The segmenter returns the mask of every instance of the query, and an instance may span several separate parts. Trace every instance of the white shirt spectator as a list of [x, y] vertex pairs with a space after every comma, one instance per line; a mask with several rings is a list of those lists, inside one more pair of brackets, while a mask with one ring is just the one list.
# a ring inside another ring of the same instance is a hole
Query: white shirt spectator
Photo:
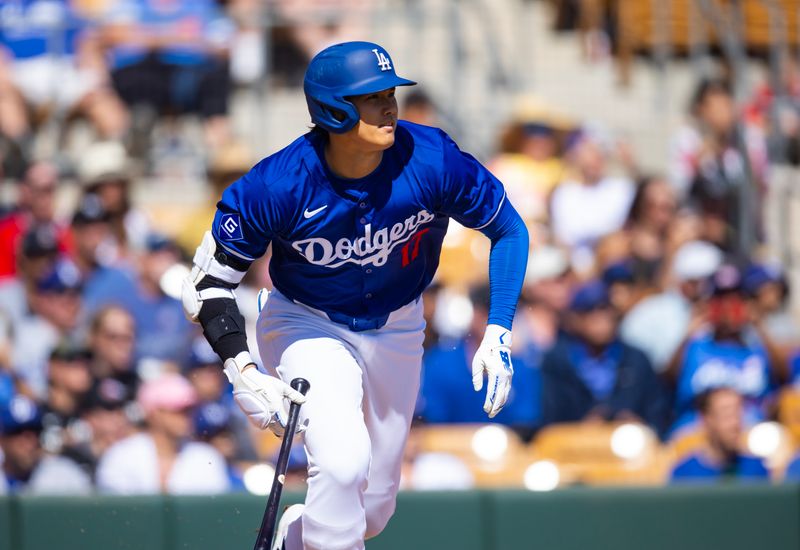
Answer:
[[[105, 493], [120, 494], [153, 494], [161, 492], [159, 477], [159, 463], [155, 445], [150, 435], [142, 433], [131, 436], [111, 446], [101, 459], [97, 471], [97, 482], [98, 490]], [[199, 442], [188, 442], [181, 448], [167, 477], [165, 493], [174, 494], [214, 494], [226, 492], [230, 488], [224, 457], [210, 445]]]
[[606, 177], [593, 184], [585, 184], [580, 182], [567, 180], [558, 186], [553, 193], [551, 205], [551, 217], [553, 232], [558, 241], [570, 247], [574, 250], [592, 247], [600, 238], [620, 229], [626, 221], [635, 191], [635, 186], [629, 179], [618, 177]]
[[[92, 493], [93, 489], [90, 476], [74, 462], [66, 457], [48, 455], [43, 457], [34, 470], [29, 480], [20, 490], [21, 494], [32, 495], [87, 495]], [[8, 481], [0, 468], [0, 495], [8, 494], [10, 490]]]
[[686, 336], [691, 317], [691, 303], [677, 291], [671, 291], [646, 298], [632, 308], [624, 318], [620, 326], [621, 337], [627, 343], [644, 351], [651, 361], [655, 371], [660, 372], [666, 368], [668, 362]]

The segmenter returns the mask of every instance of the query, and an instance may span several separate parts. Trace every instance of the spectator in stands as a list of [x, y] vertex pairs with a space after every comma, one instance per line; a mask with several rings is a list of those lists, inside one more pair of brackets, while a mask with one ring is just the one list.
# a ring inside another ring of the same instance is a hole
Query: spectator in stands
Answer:
[[38, 397], [44, 397], [47, 387], [47, 364], [51, 351], [63, 340], [77, 340], [79, 336], [82, 305], [81, 295], [82, 281], [78, 268], [67, 260], [61, 260], [52, 271], [36, 282], [34, 291], [29, 294], [28, 303], [29, 311], [23, 318], [15, 320], [13, 332], [12, 367]]
[[91, 481], [78, 465], [66, 457], [45, 453], [41, 446], [40, 435], [42, 428], [41, 413], [35, 402], [18, 394], [0, 409], [0, 462], [0, 495], [9, 493], [40, 494], [89, 494], [92, 489]]
[[515, 320], [514, 342], [518, 354], [523, 357], [526, 364], [540, 366], [543, 356], [554, 344], [562, 328], [562, 317], [569, 304], [574, 284], [574, 276], [571, 271], [567, 254], [562, 249], [549, 245], [536, 248], [535, 254], [530, 255], [521, 294], [521, 300]]
[[741, 285], [741, 274], [737, 268], [729, 264], [723, 264], [711, 278], [712, 294], [707, 302], [704, 316], [708, 324], [708, 330], [690, 332], [686, 337], [668, 365], [665, 374], [666, 378], [674, 383], [676, 394], [676, 422], [673, 429], [692, 427], [698, 419], [697, 412], [694, 406], [696, 397], [709, 389], [722, 385], [734, 388], [741, 394], [745, 402], [745, 421], [750, 424], [764, 418], [768, 398], [777, 380], [788, 378], [788, 365], [777, 364], [770, 352], [771, 344], [765, 332], [753, 330], [760, 325], [752, 323]]
[[61, 452], [75, 461], [94, 479], [99, 459], [112, 445], [134, 434], [136, 430], [128, 412], [132, 403], [128, 389], [120, 382], [112, 378], [105, 378], [94, 382], [94, 386], [86, 396], [79, 419], [71, 433], [71, 439]]
[[92, 375], [98, 384], [109, 378], [119, 383], [124, 388], [127, 400], [134, 400], [139, 384], [139, 378], [136, 368], [134, 351], [137, 333], [136, 325], [132, 316], [126, 309], [116, 305], [109, 305], [100, 309], [92, 318], [89, 327], [88, 341], [91, 352], [91, 359], [90, 366]]
[[672, 283], [664, 292], [645, 298], [634, 306], [623, 318], [620, 329], [621, 337], [630, 344], [639, 348], [647, 354], [657, 372], [663, 372], [687, 335], [700, 328], [705, 322], [703, 308], [708, 278], [715, 272], [722, 262], [722, 254], [716, 246], [703, 241], [691, 241], [680, 247], [672, 260], [670, 270]]
[[627, 420], [644, 422], [660, 433], [664, 430], [668, 406], [665, 394], [646, 356], [641, 351], [622, 342], [618, 335], [618, 314], [611, 306], [607, 289], [601, 281], [590, 281], [577, 289], [572, 298], [567, 319], [567, 332], [543, 358], [542, 369], [543, 423], [603, 420]]
[[482, 337], [480, 326], [485, 326], [488, 315], [489, 297], [488, 285], [481, 285], [472, 289], [470, 296], [473, 307], [473, 314], [469, 332], [465, 337], [457, 339], [443, 339], [437, 344], [427, 350], [423, 358], [423, 370], [419, 413], [425, 421], [436, 423], [464, 423], [494, 421], [528, 433], [538, 421], [539, 381], [537, 364], [530, 365], [515, 356], [511, 360], [515, 366], [514, 384], [505, 407], [494, 419], [489, 420], [482, 412], [480, 395], [471, 390], [471, 364], [472, 356]]
[[755, 87], [750, 99], [745, 106], [745, 119], [760, 128], [769, 136], [770, 154], [771, 161], [780, 164], [800, 165], [800, 68], [797, 55], [787, 51], [781, 57], [779, 88], [775, 89], [776, 81], [771, 74]]
[[196, 327], [185, 318], [180, 300], [166, 293], [161, 277], [182, 258], [181, 251], [175, 242], [165, 236], [153, 233], [147, 238], [144, 252], [139, 259], [139, 273], [136, 290], [124, 304], [134, 318], [137, 329], [136, 354], [137, 358], [150, 358], [170, 362], [179, 367], [189, 352]]
[[670, 229], [676, 221], [677, 202], [673, 188], [663, 178], [651, 176], [640, 179], [625, 225], [622, 229], [604, 238], [598, 243], [597, 260], [600, 268], [625, 260], [632, 271], [635, 285], [642, 292], [660, 289], [662, 272], [669, 255], [669, 237]]
[[110, 216], [103, 206], [100, 198], [95, 195], [86, 195], [80, 201], [73, 215], [71, 228], [73, 240], [73, 252], [72, 256], [84, 279], [83, 298], [85, 302], [85, 314], [90, 317], [103, 306], [112, 303], [122, 303], [127, 298], [135, 294], [136, 288], [133, 272], [128, 269], [123, 269], [117, 262], [119, 258], [118, 247], [110, 226]]
[[522, 111], [517, 116], [504, 130], [500, 138], [501, 153], [488, 164], [489, 168], [504, 184], [511, 200], [528, 225], [547, 222], [548, 217], [548, 202], [554, 189], [565, 178], [565, 166], [561, 156], [559, 135], [567, 123], [554, 116], [546, 106], [534, 102]]
[[22, 318], [29, 313], [28, 302], [30, 293], [34, 291], [36, 282], [42, 279], [54, 269], [59, 254], [57, 229], [53, 224], [33, 225], [24, 235], [20, 244], [17, 260], [17, 275], [0, 280], [0, 308], [11, 323]]
[[78, 165], [78, 178], [85, 194], [91, 194], [99, 197], [102, 207], [108, 214], [112, 234], [120, 250], [121, 257], [129, 256], [131, 250], [138, 251], [144, 247], [144, 238], [150, 232], [148, 219], [146, 214], [132, 205], [131, 190], [131, 169], [127, 153], [123, 145], [115, 140], [91, 143], [82, 153]]
[[248, 147], [239, 141], [235, 141], [224, 146], [214, 155], [208, 168], [207, 178], [210, 184], [207, 196], [203, 204], [187, 213], [176, 239], [181, 248], [189, 254], [193, 254], [198, 244], [202, 241], [203, 235], [212, 224], [216, 211], [216, 205], [227, 187], [246, 173], [254, 164], [253, 156]]
[[231, 409], [219, 403], [209, 402], [198, 407], [194, 416], [194, 429], [198, 440], [207, 443], [218, 451], [221, 456], [225, 458], [226, 469], [231, 491], [244, 491], [243, 473], [238, 462], [240, 455], [237, 444], [237, 439], [233, 431]]
[[405, 94], [403, 101], [403, 106], [400, 112], [400, 118], [418, 124], [429, 126], [439, 126], [437, 109], [429, 95], [423, 90], [415, 90]]
[[633, 266], [633, 260], [629, 259], [610, 264], [603, 271], [600, 278], [608, 289], [610, 304], [619, 314], [624, 316], [638, 301], [644, 293], [645, 289], [638, 286]]
[[93, 383], [89, 365], [90, 353], [88, 349], [63, 341], [51, 352], [47, 372], [48, 381], [46, 398], [42, 406], [42, 420], [48, 449], [60, 449], [63, 444], [69, 444], [69, 434], [67, 433], [71, 423], [78, 417]]
[[696, 408], [700, 412], [701, 424], [704, 436], [702, 446], [676, 464], [671, 473], [671, 479], [673, 483], [690, 482], [710, 483], [731, 480], [744, 481], [769, 481], [769, 473], [761, 459], [744, 453], [741, 447], [743, 432], [743, 397], [733, 388], [724, 386], [707, 390], [697, 396]]
[[199, 113], [204, 119], [206, 141], [210, 151], [214, 151], [231, 139], [228, 114], [228, 99], [230, 91], [230, 78], [228, 66], [229, 43], [234, 29], [233, 24], [224, 17], [213, 0], [177, 0], [166, 2], [155, 0], [119, 0], [109, 11], [102, 34], [105, 42], [109, 47], [112, 80], [116, 91], [129, 107], [146, 106], [159, 113]]
[[296, 67], [282, 67], [284, 72], [289, 71], [288, 78], [293, 76], [302, 82], [302, 73], [298, 74], [296, 66], [304, 66], [313, 55], [329, 45], [351, 40], [355, 37], [364, 36], [372, 23], [371, 3], [366, 0], [306, 0], [299, 2], [292, 0], [272, 0], [271, 4], [274, 8], [278, 20], [283, 22], [285, 26], [280, 34], [273, 38], [283, 38], [283, 50], [299, 50], [287, 60], [275, 59], [288, 65], [291, 60]]
[[[729, 84], [720, 80], [703, 80], [698, 84], [691, 102], [692, 125], [682, 128], [674, 138], [671, 181], [683, 197], [688, 197], [701, 213], [704, 224], [704, 237], [732, 253], [742, 254], [747, 251], [738, 251], [737, 232], [740, 227], [740, 217], [743, 209], [755, 220], [759, 220], [762, 191], [766, 182], [768, 158], [764, 136], [756, 127], [741, 125]], [[750, 204], [741, 204], [741, 190], [744, 185], [752, 186]], [[747, 158], [742, 157], [737, 144], [740, 139], [746, 144]]]
[[56, 167], [43, 161], [32, 165], [26, 172], [18, 187], [18, 197], [15, 209], [0, 220], [0, 278], [15, 276], [18, 265], [17, 259], [21, 239], [33, 226], [52, 225], [56, 229], [59, 250], [65, 251], [67, 247], [67, 232], [65, 227], [58, 223], [55, 218], [56, 206], [56, 193], [59, 181]]
[[635, 189], [633, 182], [626, 177], [612, 176], [608, 174], [609, 147], [604, 137], [595, 131], [583, 130], [573, 136], [567, 150], [567, 157], [573, 173], [556, 187], [551, 197], [550, 210], [553, 233], [558, 242], [573, 249], [573, 264], [578, 272], [588, 271], [594, 263], [593, 248], [602, 237], [621, 229], [624, 225], [634, 197]]
[[230, 486], [224, 458], [217, 450], [205, 443], [190, 441], [193, 409], [197, 401], [195, 393], [188, 381], [176, 373], [167, 373], [144, 383], [138, 392], [138, 402], [145, 416], [146, 428], [144, 432], [133, 435], [112, 445], [101, 458], [97, 470], [97, 485], [99, 490], [105, 493], [124, 494], [150, 494], [155, 493], [186, 494], [209, 494], [226, 492]]
[[237, 452], [236, 460], [256, 460], [257, 456], [252, 437], [249, 423], [242, 413], [238, 406], [234, 404], [230, 385], [222, 370], [222, 363], [203, 335], [194, 338], [185, 375], [192, 385], [198, 397], [198, 402], [201, 407], [207, 404], [217, 404], [228, 410], [230, 417], [226, 419], [226, 425], [235, 439]]
[[41, 110], [51, 108], [66, 113], [77, 112], [87, 117], [103, 137], [120, 137], [127, 123], [120, 101], [107, 85], [108, 74], [96, 41], [86, 21], [81, 20], [67, 0], [22, 0], [17, 2], [4, 2], [0, 17], [0, 133], [10, 139], [16, 145], [17, 153], [27, 157], [33, 136], [28, 106]]
[[785, 354], [800, 343], [800, 328], [794, 316], [790, 310], [788, 302], [789, 294], [789, 285], [781, 266], [774, 264], [752, 264], [743, 272], [743, 288], [750, 302], [755, 318], [760, 320], [764, 329], [768, 334], [770, 338]]

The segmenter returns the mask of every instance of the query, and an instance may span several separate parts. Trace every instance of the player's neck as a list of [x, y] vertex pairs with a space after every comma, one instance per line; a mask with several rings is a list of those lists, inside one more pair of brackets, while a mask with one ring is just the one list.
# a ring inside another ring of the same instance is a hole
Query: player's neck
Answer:
[[349, 143], [345, 142], [329, 142], [325, 149], [325, 159], [329, 169], [337, 176], [348, 179], [359, 179], [367, 176], [377, 169], [381, 162], [383, 154], [383, 150], [371, 151], [365, 151], [356, 147]]

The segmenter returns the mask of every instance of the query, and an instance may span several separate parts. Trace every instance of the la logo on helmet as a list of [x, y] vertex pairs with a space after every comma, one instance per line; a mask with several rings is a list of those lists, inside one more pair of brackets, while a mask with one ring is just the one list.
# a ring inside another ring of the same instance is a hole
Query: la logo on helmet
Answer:
[[380, 51], [376, 48], [371, 51], [375, 54], [378, 61], [378, 64], [381, 69], [381, 71], [385, 71], [392, 70], [390, 59], [384, 53]]

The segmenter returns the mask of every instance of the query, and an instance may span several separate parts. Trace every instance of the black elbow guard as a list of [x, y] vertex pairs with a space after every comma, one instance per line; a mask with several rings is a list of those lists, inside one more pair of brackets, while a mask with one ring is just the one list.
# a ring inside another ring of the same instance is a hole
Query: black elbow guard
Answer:
[[235, 356], [244, 351], [248, 351], [244, 318], [238, 310], [235, 300], [227, 298], [217, 298], [219, 299], [206, 300], [203, 304], [198, 315], [198, 319], [203, 329], [204, 336], [214, 350], [224, 361]]

